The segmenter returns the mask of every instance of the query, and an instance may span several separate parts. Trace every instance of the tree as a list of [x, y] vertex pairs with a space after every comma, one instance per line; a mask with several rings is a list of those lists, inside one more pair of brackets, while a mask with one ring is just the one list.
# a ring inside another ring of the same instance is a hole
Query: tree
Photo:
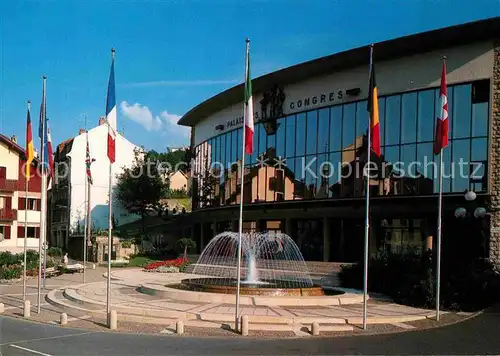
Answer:
[[[165, 163], [164, 169], [168, 167], [170, 171], [174, 171], [179, 170], [186, 174], [190, 169], [191, 151], [188, 149], [179, 149], [181, 150], [172, 151], [165, 153], [159, 153], [153, 150], [149, 151], [147, 154], [147, 159], [154, 162]], [[163, 172], [166, 173], [171, 173], [169, 172]]]
[[187, 253], [188, 249], [195, 248], [196, 248], [196, 243], [193, 239], [189, 238], [183, 238], [178, 241], [180, 248], [183, 249], [184, 249], [184, 259], [187, 259]]
[[117, 176], [117, 198], [123, 205], [129, 213], [137, 214], [141, 216], [142, 231], [145, 232], [145, 218], [148, 211], [156, 212], [162, 208], [160, 200], [166, 197], [168, 190], [168, 183], [163, 179], [157, 168], [156, 163], [145, 160], [146, 155], [136, 150], [135, 161], [131, 168], [124, 168], [122, 173]]

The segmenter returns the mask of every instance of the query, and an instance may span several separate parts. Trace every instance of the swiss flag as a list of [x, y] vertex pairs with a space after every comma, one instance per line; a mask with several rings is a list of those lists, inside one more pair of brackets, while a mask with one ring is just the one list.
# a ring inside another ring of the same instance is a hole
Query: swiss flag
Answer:
[[447, 96], [446, 75], [446, 67], [445, 58], [443, 58], [442, 71], [441, 77], [440, 100], [440, 114], [436, 121], [436, 133], [434, 145], [434, 154], [439, 154], [448, 144], [448, 133], [449, 129], [448, 118], [448, 100]]

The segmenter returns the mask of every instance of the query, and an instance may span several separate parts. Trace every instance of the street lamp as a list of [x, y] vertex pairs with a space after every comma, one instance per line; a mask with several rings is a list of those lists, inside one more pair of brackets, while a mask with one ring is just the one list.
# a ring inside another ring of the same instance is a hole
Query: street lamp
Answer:
[[[458, 207], [455, 211], [455, 217], [458, 218], [464, 218], [468, 216], [473, 216], [476, 218], [481, 219], [486, 217], [487, 216], [487, 212], [486, 208], [482, 207], [476, 207], [472, 212], [472, 209], [468, 209], [464, 207]], [[464, 197], [466, 201], [471, 203], [474, 202], [477, 196], [475, 192], [469, 190], [465, 193]]]

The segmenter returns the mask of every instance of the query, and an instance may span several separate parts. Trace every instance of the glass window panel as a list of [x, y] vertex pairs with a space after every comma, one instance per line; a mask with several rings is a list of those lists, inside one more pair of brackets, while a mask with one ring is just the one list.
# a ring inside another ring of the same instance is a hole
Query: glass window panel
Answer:
[[401, 139], [401, 143], [412, 143], [416, 141], [416, 128], [417, 106], [417, 94], [414, 92], [410, 93], [404, 94], [402, 96], [402, 102]]
[[319, 153], [327, 152], [329, 151], [328, 146], [329, 123], [329, 108], [319, 110], [318, 126], [318, 143], [317, 141], [318, 146], [317, 148]]
[[240, 130], [233, 130], [231, 133], [231, 141], [232, 159], [233, 163], [237, 162], [238, 159], [241, 154], [239, 156], [238, 151], [242, 150], [241, 146], [238, 146], [238, 131]]
[[411, 177], [417, 177], [416, 170], [416, 165], [412, 162], [416, 162], [416, 144], [408, 144], [401, 146], [401, 162], [403, 163], [401, 167], [404, 172], [404, 176]]
[[485, 164], [481, 162], [473, 162], [472, 164], [471, 162], [470, 173], [470, 187], [473, 191], [478, 192], [485, 191], [487, 187], [486, 186], [486, 179], [485, 174], [486, 176]]
[[418, 142], [429, 141], [434, 141], [434, 129], [436, 115], [435, 114], [435, 106], [434, 102], [435, 98], [435, 89], [431, 90], [420, 91], [418, 94], [418, 119], [417, 138]]
[[462, 192], [469, 188], [469, 178], [470, 146], [470, 140], [466, 139], [467, 140], [453, 140], [453, 149], [452, 156], [453, 160], [452, 181], [452, 192]]
[[488, 128], [488, 103], [486, 102], [484, 103], [478, 103], [472, 105], [472, 131], [471, 136], [487, 136]]
[[307, 147], [306, 148], [306, 154], [316, 154], [317, 147], [318, 129], [318, 113], [315, 109], [314, 111], [307, 112], [307, 122], [306, 143]]
[[448, 105], [448, 109], [449, 108], [453, 107], [452, 116], [453, 125], [452, 128], [452, 132], [453, 138], [466, 137], [470, 137], [470, 130], [471, 104], [472, 97], [471, 94], [471, 87], [470, 83], [465, 85], [458, 85], [453, 88], [453, 106]]
[[471, 84], [465, 85], [454, 86], [453, 105], [453, 124], [452, 128], [453, 138], [461, 138], [470, 136], [471, 103]]
[[290, 116], [286, 117], [285, 121], [286, 125], [286, 157], [294, 157], [295, 155], [295, 131], [296, 119], [295, 115]]
[[385, 145], [399, 144], [400, 134], [400, 119], [401, 99], [400, 95], [395, 95], [386, 98], [385, 123]]
[[330, 119], [330, 135], [329, 141], [330, 151], [340, 151], [341, 147], [342, 119], [342, 106], [338, 105], [330, 108], [331, 121]]
[[295, 176], [294, 195], [294, 199], [305, 199], [305, 178], [303, 166], [305, 161], [305, 157], [297, 157], [299, 158], [295, 158], [294, 169]]
[[208, 164], [206, 165], [210, 165], [217, 160], [216, 153], [216, 141], [215, 139], [211, 139], [209, 142], [209, 144], [208, 149], [209, 147], [210, 161], [206, 163]]
[[433, 143], [425, 143], [417, 145], [417, 155], [416, 160], [419, 164], [416, 170], [417, 174], [421, 176], [421, 180], [419, 194], [424, 195], [433, 193], [433, 179], [435, 172], [434, 160], [433, 147]]
[[[367, 101], [361, 101], [356, 104], [356, 125], [355, 132], [356, 142], [357, 148], [361, 147], [363, 142], [362, 138], [365, 133], [366, 135], [369, 124], [369, 117], [367, 109]], [[380, 115], [380, 109], [379, 111], [379, 117]]]
[[232, 164], [234, 159], [233, 154], [231, 139], [232, 139], [232, 132], [230, 132], [226, 134], [226, 163], [225, 167], [226, 169], [230, 168], [231, 164]]
[[315, 197], [316, 189], [317, 171], [318, 157], [314, 155], [315, 156], [306, 156], [303, 167], [304, 171], [306, 187], [306, 197], [304, 197], [308, 199], [312, 199]]
[[341, 167], [341, 152], [330, 153], [330, 172], [329, 183], [330, 187], [329, 188], [329, 196], [334, 197], [340, 197], [341, 195], [340, 173]]
[[399, 161], [399, 146], [390, 146], [384, 148], [384, 161], [391, 164]]
[[487, 159], [487, 139], [485, 138], [475, 138], [477, 139], [472, 139], [471, 160], [474, 161], [486, 161]]
[[277, 157], [285, 157], [285, 132], [286, 130], [285, 121], [282, 117], [282, 119], [277, 120], [278, 128], [277, 126], [276, 141], [276, 153]]
[[[237, 131], [236, 129], [237, 139], [237, 145], [236, 143], [237, 150], [236, 148], [237, 155], [237, 159], [240, 160], [241, 160], [242, 156], [242, 144], [243, 146], [242, 137], [242, 131], [243, 130], [239, 129]], [[247, 154], [244, 161], [249, 162], [250, 157]], [[255, 141], [254, 143], [254, 148], [255, 146]], [[246, 164], [248, 164], [247, 162]]]
[[262, 124], [257, 124], [260, 126], [259, 135], [259, 147], [258, 154], [261, 155], [266, 153], [267, 143], [267, 134]]
[[319, 154], [318, 157], [317, 170], [316, 193], [316, 198], [319, 199], [327, 198], [329, 196], [329, 192], [328, 188], [329, 184], [329, 177], [331, 169], [329, 162], [329, 154]]
[[298, 114], [296, 117], [296, 149], [295, 154], [296, 156], [300, 156], [304, 155], [305, 151], [305, 147], [306, 127], [306, 117], [305, 113], [301, 113], [303, 114]]
[[[449, 144], [448, 149], [443, 150], [443, 192], [448, 193], [450, 192], [451, 182], [451, 153], [453, 148], [454, 142], [450, 140]], [[439, 170], [434, 181], [434, 186], [435, 192], [439, 192]], [[439, 161], [438, 162], [439, 165]]]
[[342, 149], [353, 149], [355, 141], [354, 142], [355, 136], [355, 121], [356, 107], [355, 103], [344, 105], [343, 114], [342, 137]]
[[226, 159], [225, 160], [226, 154], [226, 135], [221, 135], [220, 137], [219, 135], [220, 149], [220, 155], [219, 162], [221, 167], [225, 167]]
[[272, 134], [274, 135], [267, 135], [267, 146], [268, 150], [270, 148], [276, 149], [276, 134]]
[[211, 163], [214, 164], [216, 162], [220, 162], [220, 136], [219, 136], [215, 138], [214, 149], [215, 147], [215, 160]]

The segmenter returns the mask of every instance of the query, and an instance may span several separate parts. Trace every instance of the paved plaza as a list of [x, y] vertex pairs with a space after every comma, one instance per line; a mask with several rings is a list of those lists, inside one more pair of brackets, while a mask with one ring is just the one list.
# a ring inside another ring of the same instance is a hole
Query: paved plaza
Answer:
[[[161, 289], [166, 285], [177, 283], [182, 279], [192, 277], [192, 274], [145, 272], [139, 269], [117, 268], [112, 271], [112, 309], [117, 311], [120, 331], [160, 334], [174, 334], [176, 322], [182, 320], [185, 325], [185, 334], [193, 336], [222, 335], [233, 336], [235, 307], [233, 303], [220, 303], [200, 300], [196, 302], [162, 297], [139, 292], [138, 288], [143, 285], [156, 286]], [[250, 335], [262, 337], [310, 337], [312, 322], [319, 323], [322, 335], [335, 335], [405, 331], [431, 327], [461, 320], [469, 315], [445, 314], [439, 323], [433, 320], [435, 311], [404, 306], [372, 297], [368, 304], [368, 332], [361, 329], [363, 305], [359, 301], [345, 305], [289, 306], [242, 305], [240, 310], [242, 315], [248, 315]], [[85, 285], [81, 273], [60, 276], [48, 279], [46, 287], [42, 294], [41, 314], [36, 314], [37, 288], [37, 279], [28, 280], [28, 298], [31, 302], [31, 319], [59, 326], [60, 312], [66, 312], [68, 316], [68, 326], [90, 329], [106, 329], [106, 268], [87, 269]], [[22, 318], [22, 282], [16, 282], [12, 284], [0, 286], [0, 301], [5, 304], [5, 314]], [[332, 278], [319, 278], [315, 283], [331, 284]], [[357, 292], [347, 290], [345, 295], [362, 296]]]

